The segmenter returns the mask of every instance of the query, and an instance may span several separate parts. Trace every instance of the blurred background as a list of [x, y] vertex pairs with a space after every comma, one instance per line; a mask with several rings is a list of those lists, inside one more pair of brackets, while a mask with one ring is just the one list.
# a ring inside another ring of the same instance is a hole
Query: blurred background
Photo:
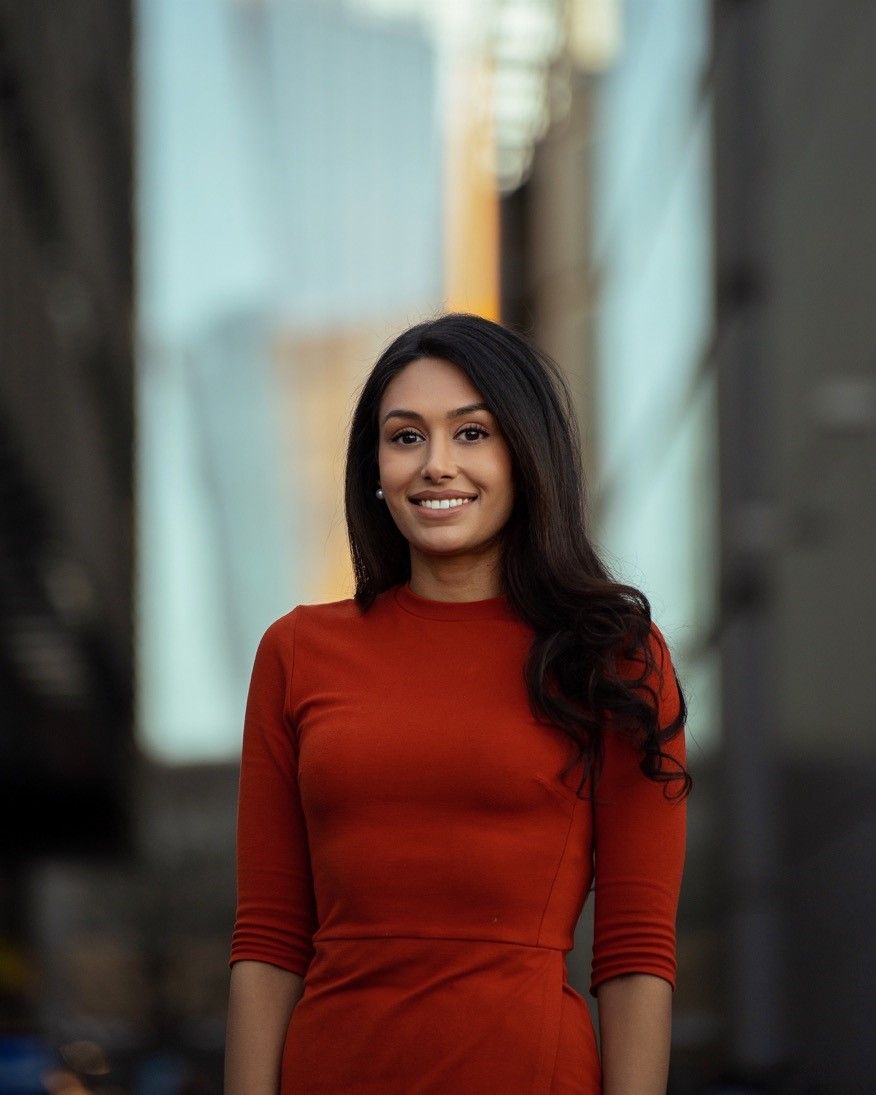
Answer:
[[[357, 390], [382, 346], [403, 327], [447, 308], [473, 311], [520, 326], [560, 362], [575, 390], [598, 542], [619, 578], [642, 587], [670, 644], [689, 702], [690, 836], [681, 913], [670, 1092], [872, 1093], [876, 1076], [873, 644], [863, 627], [876, 608], [876, 140], [876, 4], [853, 0], [0, 0], [0, 1092], [219, 1093], [234, 899], [235, 801], [244, 700], [255, 647], [266, 625], [299, 602], [341, 599], [353, 592], [341, 498], [345, 433]], [[568, 968], [585, 997], [590, 955], [586, 915]]]

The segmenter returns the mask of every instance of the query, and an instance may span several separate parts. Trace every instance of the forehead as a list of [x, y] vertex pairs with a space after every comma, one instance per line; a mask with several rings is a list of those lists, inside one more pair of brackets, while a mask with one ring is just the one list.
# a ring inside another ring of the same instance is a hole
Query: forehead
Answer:
[[427, 357], [418, 359], [405, 366], [388, 384], [381, 399], [380, 412], [397, 405], [419, 410], [430, 408], [442, 410], [468, 402], [481, 400], [481, 394], [464, 371], [454, 364], [443, 359]]

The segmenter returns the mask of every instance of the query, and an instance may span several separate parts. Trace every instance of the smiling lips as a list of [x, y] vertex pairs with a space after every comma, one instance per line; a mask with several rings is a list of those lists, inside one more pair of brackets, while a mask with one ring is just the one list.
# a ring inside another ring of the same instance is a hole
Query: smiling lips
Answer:
[[435, 498], [424, 497], [410, 499], [411, 503], [419, 510], [431, 514], [442, 514], [461, 509], [475, 499], [462, 495], [456, 496], [447, 496]]
[[409, 497], [410, 501], [435, 500], [472, 499], [476, 497], [476, 493], [472, 492], [458, 491], [451, 489], [445, 489], [440, 491], [430, 490], [423, 490], [418, 492], [414, 495]]

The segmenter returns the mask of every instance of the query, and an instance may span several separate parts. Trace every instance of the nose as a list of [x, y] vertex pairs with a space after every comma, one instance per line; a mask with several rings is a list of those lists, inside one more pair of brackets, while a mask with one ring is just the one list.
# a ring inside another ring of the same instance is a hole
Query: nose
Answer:
[[456, 463], [453, 459], [452, 449], [450, 441], [444, 438], [432, 439], [429, 443], [425, 460], [422, 470], [423, 478], [436, 481], [444, 477], [454, 478], [457, 471]]

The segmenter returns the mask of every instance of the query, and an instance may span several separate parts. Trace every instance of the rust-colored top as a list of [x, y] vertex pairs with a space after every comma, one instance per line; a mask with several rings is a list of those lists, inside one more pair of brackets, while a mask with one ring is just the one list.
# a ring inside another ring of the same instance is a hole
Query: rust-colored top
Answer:
[[[283, 1057], [283, 1092], [357, 1093], [599, 1092], [598, 1054], [587, 1007], [566, 979], [565, 956], [591, 885], [595, 900], [591, 993], [607, 978], [636, 971], [676, 982], [675, 922], [684, 856], [686, 803], [667, 800], [661, 786], [642, 775], [635, 749], [609, 727], [595, 802], [575, 795], [577, 768], [562, 783], [559, 774], [575, 747], [565, 733], [536, 721], [529, 710], [522, 668], [533, 634], [502, 596], [474, 602], [441, 602], [420, 597], [405, 584], [384, 592], [364, 616], [352, 600], [298, 606], [266, 628], [255, 657], [244, 723], [238, 820], [238, 904], [229, 962], [253, 958], [305, 976], [305, 987], [290, 1021]], [[652, 675], [662, 727], [678, 715], [679, 701], [669, 652], [660, 630], [653, 623], [651, 639], [662, 678]], [[665, 749], [683, 762], [684, 734], [679, 734]]]

